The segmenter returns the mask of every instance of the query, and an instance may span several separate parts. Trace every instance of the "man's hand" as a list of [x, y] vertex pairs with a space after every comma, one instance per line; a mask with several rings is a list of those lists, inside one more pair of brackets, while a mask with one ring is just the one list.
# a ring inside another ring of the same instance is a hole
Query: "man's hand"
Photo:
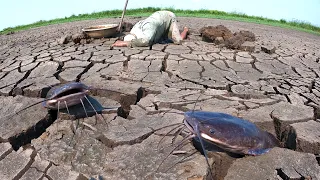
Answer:
[[118, 40], [113, 44], [112, 43], [112, 47], [127, 47], [128, 46], [130, 42]]

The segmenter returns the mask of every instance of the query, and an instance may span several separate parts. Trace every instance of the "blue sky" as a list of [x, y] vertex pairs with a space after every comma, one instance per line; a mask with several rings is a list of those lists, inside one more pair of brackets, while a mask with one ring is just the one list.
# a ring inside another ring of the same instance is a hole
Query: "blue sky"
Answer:
[[[256, 0], [222, 0], [218, 1], [214, 0], [186, 0], [182, 1], [168, 0], [129, 0], [128, 9], [134, 8], [151, 7], [170, 7], [182, 9], [202, 9], [219, 10], [229, 12], [239, 12], [251, 15], [267, 17], [273, 19], [299, 20], [309, 22], [316, 26], [320, 26], [320, 0], [266, 0], [262, 1]], [[12, 0], [1, 2], [0, 15], [0, 30], [7, 27], [11, 27], [19, 25], [28, 24], [41, 20], [47, 20], [69, 16], [73, 14], [97, 12], [99, 11], [115, 9], [122, 9], [126, 0], [50, 0]]]

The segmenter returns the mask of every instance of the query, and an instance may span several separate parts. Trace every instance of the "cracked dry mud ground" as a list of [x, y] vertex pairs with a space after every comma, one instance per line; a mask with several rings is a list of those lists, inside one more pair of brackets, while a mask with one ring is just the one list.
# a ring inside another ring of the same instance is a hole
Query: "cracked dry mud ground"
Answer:
[[[0, 179], [87, 179], [100, 176], [106, 179], [205, 179], [208, 172], [204, 158], [199, 152], [173, 167], [168, 168], [185, 155], [173, 155], [156, 171], [161, 161], [171, 149], [169, 137], [157, 147], [164, 131], [153, 133], [152, 129], [183, 121], [183, 115], [163, 112], [167, 111], [182, 112], [194, 109], [223, 112], [238, 116], [253, 122], [263, 129], [275, 134], [287, 148], [275, 148], [263, 156], [237, 158], [231, 157], [222, 152], [213, 152], [209, 154], [215, 179], [320, 179], [320, 131], [320, 81], [320, 37], [306, 33], [261, 25], [240, 22], [193, 18], [178, 18], [182, 27], [189, 26], [192, 32], [189, 39], [181, 45], [154, 45], [152, 49], [146, 48], [109, 48], [115, 39], [96, 40], [88, 44], [77, 45], [72, 43], [60, 46], [56, 40], [68, 33], [77, 33], [85, 26], [107, 23], [116, 23], [120, 20], [115, 18], [92, 21], [83, 21], [37, 28], [20, 32], [10, 35], [0, 35], [0, 115]], [[15, 116], [10, 116], [11, 113], [40, 100], [43, 95], [42, 90], [54, 85], [76, 80], [97, 88], [90, 93], [105, 107], [113, 107], [122, 106], [122, 117], [111, 111], [102, 111], [104, 118], [109, 121], [108, 125], [99, 119], [95, 125], [95, 116], [83, 119], [88, 125], [78, 128], [73, 139], [72, 120], [61, 112], [56, 120], [56, 112], [48, 112], [39, 104]], [[218, 48], [212, 44], [203, 42], [196, 34], [200, 27], [222, 24], [233, 31], [248, 30], [256, 33], [255, 51], [251, 53]], [[271, 55], [261, 52], [261, 46], [266, 44], [277, 47], [277, 51]], [[189, 144], [183, 150], [194, 150], [193, 146]], [[139, 18], [126, 19], [132, 22], [137, 22]], [[31, 141], [29, 145], [18, 148]]]

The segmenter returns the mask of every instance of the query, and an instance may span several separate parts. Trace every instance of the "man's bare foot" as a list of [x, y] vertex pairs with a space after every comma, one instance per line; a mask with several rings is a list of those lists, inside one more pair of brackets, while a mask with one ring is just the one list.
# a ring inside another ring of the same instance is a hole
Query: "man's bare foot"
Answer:
[[184, 29], [181, 33], [181, 37], [182, 39], [186, 39], [189, 31], [190, 30], [186, 27], [184, 27]]

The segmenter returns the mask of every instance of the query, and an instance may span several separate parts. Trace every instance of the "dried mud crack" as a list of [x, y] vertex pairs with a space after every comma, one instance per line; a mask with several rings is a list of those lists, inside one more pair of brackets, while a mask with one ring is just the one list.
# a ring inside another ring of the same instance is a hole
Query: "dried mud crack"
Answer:
[[36, 123], [33, 127], [31, 127], [25, 131], [21, 133], [9, 138], [8, 141], [12, 146], [12, 148], [16, 151], [22, 146], [31, 143], [31, 140], [37, 138], [43, 134], [46, 130], [57, 118], [57, 111], [55, 110], [49, 110], [47, 115], [42, 119]]
[[153, 132], [150, 132], [148, 133], [129, 141], [125, 141], [115, 142], [111, 139], [109, 139], [103, 135], [99, 135], [96, 139], [101, 142], [106, 146], [113, 149], [114, 148], [118, 146], [125, 145], [131, 145], [135, 144], [140, 143], [144, 140], [148, 138], [149, 136], [153, 134]]

